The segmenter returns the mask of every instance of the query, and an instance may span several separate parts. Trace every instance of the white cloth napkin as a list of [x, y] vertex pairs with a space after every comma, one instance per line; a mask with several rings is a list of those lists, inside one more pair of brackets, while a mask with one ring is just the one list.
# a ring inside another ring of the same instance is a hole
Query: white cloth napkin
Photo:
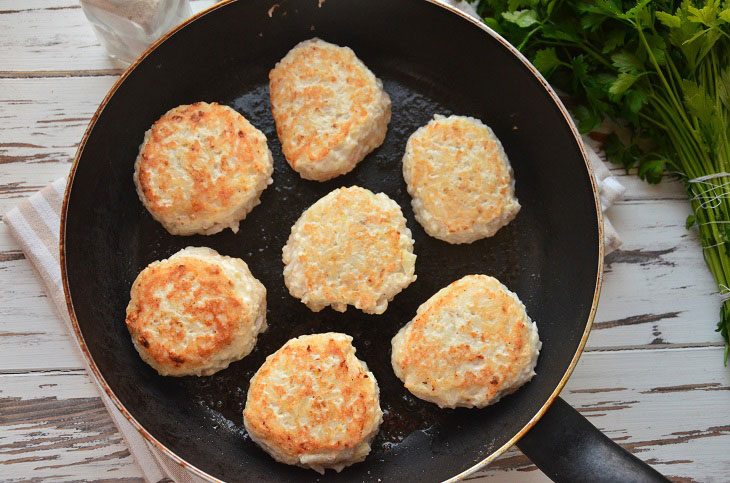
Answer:
[[120, 412], [102, 388], [99, 381], [90, 369], [86, 360], [81, 354], [81, 350], [72, 328], [65, 301], [61, 277], [59, 259], [60, 214], [66, 182], [65, 178], [61, 178], [16, 206], [3, 216], [3, 220], [7, 225], [28, 259], [35, 267], [48, 296], [53, 302], [61, 321], [68, 331], [74, 348], [82, 360], [87, 373], [95, 384], [104, 403], [113, 421], [126, 441], [131, 453], [139, 465], [146, 480], [154, 483], [172, 480], [181, 483], [195, 483], [204, 481], [188, 472], [163, 454], [144, 438]]
[[617, 201], [623, 197], [626, 189], [611, 173], [603, 158], [604, 154], [596, 141], [587, 136], [583, 136], [584, 147], [595, 178], [603, 215], [605, 256], [617, 249], [622, 243], [620, 238], [617, 232], [613, 226], [606, 211]]
[[[60, 215], [66, 181], [63, 177], [21, 203], [5, 214], [3, 219], [20, 245], [27, 258], [35, 266], [49, 298], [53, 301], [60, 319], [71, 335], [72, 344], [83, 362], [87, 373], [98, 388], [99, 394], [115, 424], [126, 441], [146, 480], [155, 483], [169, 481], [184, 483], [195, 483], [203, 481], [170, 459], [142, 437], [127, 419], [120, 412], [102, 388], [100, 382], [89, 368], [73, 332], [65, 301], [60, 272], [59, 253]], [[584, 143], [597, 182], [603, 211], [607, 209], [623, 194], [625, 189], [611, 174], [592, 144], [592, 140], [584, 137]], [[621, 243], [607, 216], [604, 216], [604, 228], [606, 253], [615, 250]], [[458, 7], [476, 17], [476, 13], [469, 3], [446, 1]]]

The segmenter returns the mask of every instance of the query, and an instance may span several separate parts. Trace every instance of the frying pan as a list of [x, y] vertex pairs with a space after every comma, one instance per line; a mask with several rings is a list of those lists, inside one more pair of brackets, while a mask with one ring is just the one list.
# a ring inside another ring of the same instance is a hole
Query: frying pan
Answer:
[[[662, 477], [614, 444], [557, 397], [575, 365], [589, 333], [598, 298], [602, 263], [602, 225], [594, 184], [573, 124], [553, 91], [529, 63], [495, 33], [452, 9], [424, 0], [249, 0], [217, 4], [166, 36], [126, 71], [99, 107], [85, 135], [69, 179], [62, 216], [61, 250], [64, 287], [75, 330], [92, 368], [118, 407], [146, 438], [173, 459], [201, 477], [231, 481], [433, 481], [461, 478], [493, 460], [515, 442], [550, 476], [559, 480], [650, 481]], [[384, 420], [367, 461], [322, 477], [311, 471], [276, 463], [249, 439], [241, 422], [249, 380], [267, 356], [294, 336], [329, 331], [352, 334], [358, 357], [365, 360], [380, 384]], [[471, 273], [492, 274], [517, 293], [538, 325], [543, 345], [534, 379], [514, 394], [486, 409], [443, 410], [409, 395], [390, 367], [390, 340], [429, 296], [454, 280]], [[235, 235], [230, 230], [211, 236], [172, 237], [150, 217], [137, 198], [132, 180], [133, 164], [146, 128], [171, 107], [201, 100], [230, 104], [266, 134], [275, 160], [274, 181]], [[190, 245], [211, 247], [223, 254], [242, 258], [268, 289], [268, 328], [249, 357], [210, 377], [160, 377], [138, 357], [123, 322], [132, 281], [144, 266]], [[384, 315], [367, 315], [352, 308], [343, 314], [328, 309], [315, 314], [288, 294], [283, 282], [281, 252], [293, 223], [306, 208], [334, 188], [353, 184], [387, 194], [401, 205], [415, 240], [417, 281], [395, 297]], [[393, 115], [384, 144], [348, 174], [325, 183], [302, 180], [284, 161], [271, 113], [268, 96], [268, 71], [297, 42], [315, 36], [351, 48], [382, 80], [392, 100]], [[467, 245], [451, 245], [427, 236], [415, 219], [401, 173], [401, 159], [408, 136], [437, 113], [467, 115], [482, 119], [493, 128], [510, 156], [522, 209], [515, 220], [492, 237]]]

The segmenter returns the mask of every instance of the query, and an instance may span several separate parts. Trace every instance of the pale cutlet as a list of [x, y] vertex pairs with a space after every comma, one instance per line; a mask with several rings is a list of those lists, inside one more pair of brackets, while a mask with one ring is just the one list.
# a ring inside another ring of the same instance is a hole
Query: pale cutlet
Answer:
[[126, 323], [134, 345], [142, 359], [162, 375], [178, 376], [195, 375], [201, 376], [213, 374], [249, 354], [255, 345], [258, 334], [266, 329], [266, 289], [250, 272], [245, 262], [240, 259], [222, 256], [210, 248], [188, 246], [165, 260], [153, 262], [138, 275], [132, 286], [131, 299], [126, 310]]
[[416, 396], [444, 408], [465, 407], [485, 407], [517, 389], [532, 378], [541, 346], [536, 325], [528, 316], [518, 297], [495, 278], [484, 275], [469, 275], [443, 288], [419, 307], [415, 318], [403, 327], [392, 340], [392, 363], [396, 376], [404, 382], [406, 388]]
[[267, 138], [239, 113], [228, 107], [213, 103], [201, 102], [174, 108], [158, 119], [146, 133], [135, 164], [134, 180], [140, 199], [152, 216], [173, 235], [214, 234], [228, 227], [234, 232], [238, 231], [239, 223], [259, 202], [259, 196], [272, 181], [273, 159], [267, 145]]
[[379, 79], [358, 59], [353, 51], [315, 38], [297, 44], [270, 72], [270, 98], [277, 131], [287, 161], [304, 179], [324, 181], [349, 172], [369, 153], [383, 143], [391, 115], [391, 102]]
[[383, 417], [379, 402], [379, 388], [374, 376], [356, 356], [351, 337], [337, 332], [312, 335], [306, 335], [290, 340], [280, 349], [269, 356], [251, 380], [243, 415], [245, 427], [253, 440], [279, 462], [310, 468], [322, 473], [328, 468], [340, 471], [345, 467], [364, 460], [370, 451], [370, 443], [377, 433]]
[[397, 294], [415, 280], [415, 258], [411, 234], [399, 206], [384, 193], [375, 194], [366, 189], [354, 186], [332, 191], [308, 208], [293, 226], [287, 243], [283, 249], [284, 279], [290, 293], [316, 312], [328, 306], [343, 313], [349, 304], [367, 313], [381, 314], [386, 310], [388, 303]]
[[460, 116], [443, 117], [437, 114], [434, 119], [411, 135], [407, 143], [403, 161], [403, 173], [416, 218], [429, 235], [450, 243], [470, 243], [481, 238], [493, 236], [499, 229], [514, 219], [520, 209], [520, 205], [515, 195], [515, 183], [511, 166], [501, 143], [492, 130], [477, 119]]

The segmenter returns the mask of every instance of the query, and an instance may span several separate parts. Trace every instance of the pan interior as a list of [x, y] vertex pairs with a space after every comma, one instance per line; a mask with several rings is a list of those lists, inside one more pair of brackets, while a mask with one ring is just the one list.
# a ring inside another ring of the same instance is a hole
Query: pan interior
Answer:
[[[501, 43], [476, 26], [438, 6], [419, 0], [371, 0], [364, 2], [302, 0], [280, 1], [273, 12], [269, 1], [233, 2], [206, 14], [165, 41], [132, 71], [105, 107], [92, 130], [77, 166], [67, 212], [65, 253], [70, 294], [81, 331], [93, 359], [114, 393], [135, 419], [156, 439], [200, 470], [227, 481], [345, 480], [362, 481], [433, 481], [449, 478], [481, 461], [515, 436], [546, 402], [564, 374], [582, 338], [593, 302], [598, 267], [598, 230], [592, 188], [579, 147], [558, 106], [530, 70]], [[268, 355], [294, 336], [329, 331], [352, 334], [358, 357], [365, 360], [380, 384], [384, 422], [367, 461], [323, 478], [313, 472], [276, 463], [249, 439], [241, 422], [249, 379]], [[390, 367], [390, 340], [427, 298], [452, 281], [473, 272], [494, 275], [519, 295], [539, 328], [543, 346], [534, 380], [495, 406], [479, 410], [441, 410], [408, 394]], [[231, 105], [267, 135], [275, 161], [274, 181], [236, 234], [228, 231], [212, 236], [173, 237], [149, 216], [137, 198], [132, 180], [133, 164], [145, 131], [168, 108], [201, 100]], [[242, 258], [267, 288], [269, 330], [262, 335], [252, 355], [211, 377], [162, 378], [139, 359], [123, 322], [131, 285], [138, 272], [152, 261], [167, 257], [187, 246], [210, 246], [223, 254]], [[289, 295], [283, 282], [281, 252], [293, 224], [305, 208], [334, 188], [353, 185], [388, 194], [402, 207], [415, 241], [417, 281], [394, 298], [384, 315], [366, 315], [352, 308], [343, 314], [327, 309], [315, 314]], [[325, 183], [302, 180], [284, 161], [271, 114], [268, 97], [268, 71], [293, 45], [314, 36], [351, 48], [383, 82], [392, 100], [392, 117], [385, 143], [349, 174]], [[490, 125], [502, 142], [515, 170], [517, 195], [523, 207], [516, 219], [493, 237], [467, 245], [451, 245], [427, 236], [415, 220], [401, 172], [401, 159], [408, 136], [436, 114], [470, 115]]]

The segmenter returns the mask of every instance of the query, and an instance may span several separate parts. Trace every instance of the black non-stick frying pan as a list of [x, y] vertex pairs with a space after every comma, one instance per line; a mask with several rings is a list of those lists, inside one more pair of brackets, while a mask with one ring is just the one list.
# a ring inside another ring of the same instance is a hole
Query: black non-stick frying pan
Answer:
[[[564, 480], [649, 480], [660, 476], [612, 443], [557, 396], [574, 367], [587, 338], [597, 303], [602, 267], [602, 231], [595, 189], [575, 130], [563, 106], [536, 71], [513, 48], [482, 25], [448, 8], [423, 0], [244, 0], [215, 6], [166, 37], [123, 75], [99, 108], [82, 143], [69, 180], [62, 219], [62, 267], [69, 309], [87, 358], [117, 405], [144, 436], [181, 464], [201, 475], [228, 481], [433, 481], [462, 477], [489, 462], [515, 442], [552, 477]], [[314, 472], [277, 463], [249, 440], [241, 420], [250, 378], [268, 355], [294, 336], [330, 331], [352, 334], [358, 357], [366, 361], [380, 384], [384, 420], [367, 461], [322, 478]], [[442, 410], [409, 394], [390, 368], [390, 340], [427, 298], [452, 281], [473, 272], [494, 275], [519, 295], [538, 326], [543, 345], [534, 380], [488, 409]], [[138, 200], [132, 180], [133, 164], [146, 129], [169, 108], [202, 100], [230, 104], [267, 135], [275, 161], [274, 181], [235, 235], [229, 230], [213, 236], [173, 237], [151, 218]], [[243, 258], [268, 290], [268, 328], [249, 357], [210, 377], [161, 378], [137, 356], [124, 323], [131, 283], [142, 268], [189, 245], [211, 247], [223, 254]], [[334, 188], [353, 185], [388, 194], [401, 205], [415, 240], [417, 281], [395, 297], [384, 315], [367, 315], [352, 308], [343, 314], [327, 309], [316, 314], [288, 294], [283, 282], [281, 252], [293, 224], [303, 210]], [[270, 110], [267, 73], [297, 42], [315, 36], [351, 48], [381, 78], [392, 100], [392, 118], [384, 144], [347, 175], [325, 183], [302, 180], [284, 161]], [[414, 217], [401, 173], [401, 159], [408, 136], [438, 113], [476, 116], [491, 126], [503, 143], [514, 168], [521, 210], [516, 219], [493, 237], [467, 245], [451, 245], [427, 236]]]

